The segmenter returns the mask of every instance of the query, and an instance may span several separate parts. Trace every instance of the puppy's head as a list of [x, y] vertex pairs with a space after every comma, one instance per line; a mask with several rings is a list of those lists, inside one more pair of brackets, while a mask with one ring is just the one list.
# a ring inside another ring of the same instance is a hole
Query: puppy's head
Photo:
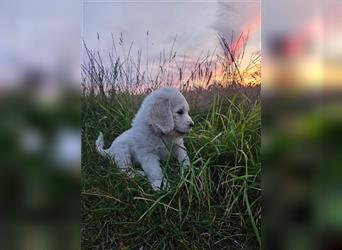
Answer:
[[151, 125], [152, 125], [154, 129], [166, 135], [173, 134], [183, 135], [190, 132], [194, 124], [189, 114], [189, 106], [186, 100], [182, 94], [178, 90], [174, 88], [162, 88], [156, 96], [152, 104], [150, 112]]

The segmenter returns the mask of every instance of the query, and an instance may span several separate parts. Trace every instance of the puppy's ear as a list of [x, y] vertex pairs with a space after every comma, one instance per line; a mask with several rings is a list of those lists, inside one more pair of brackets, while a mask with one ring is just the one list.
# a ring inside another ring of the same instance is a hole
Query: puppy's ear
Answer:
[[160, 97], [153, 103], [150, 111], [150, 115], [151, 123], [154, 129], [163, 133], [166, 134], [170, 132], [174, 129], [174, 123], [172, 114], [171, 109], [171, 105], [169, 99], [166, 97]]

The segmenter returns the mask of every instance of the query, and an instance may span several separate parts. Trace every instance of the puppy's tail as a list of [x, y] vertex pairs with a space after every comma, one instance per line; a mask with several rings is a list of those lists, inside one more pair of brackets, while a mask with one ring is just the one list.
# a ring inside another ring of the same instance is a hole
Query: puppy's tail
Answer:
[[107, 150], [106, 150], [102, 147], [104, 147], [104, 141], [102, 132], [101, 131], [96, 141], [96, 149], [99, 154], [104, 157], [107, 156]]

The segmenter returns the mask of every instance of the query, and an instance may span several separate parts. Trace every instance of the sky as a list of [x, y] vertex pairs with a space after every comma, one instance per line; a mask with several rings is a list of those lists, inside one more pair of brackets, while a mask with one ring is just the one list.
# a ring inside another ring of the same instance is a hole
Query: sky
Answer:
[[69, 0], [60, 0], [56, 1], [42, 0], [1, 0], [0, 5], [0, 79], [1, 85], [6, 84], [13, 84], [16, 79], [21, 73], [34, 68], [47, 73], [51, 73], [56, 70], [53, 74], [57, 74], [61, 71], [74, 81], [78, 81], [80, 73], [79, 67], [80, 61], [80, 45], [79, 41], [81, 33], [81, 10], [79, 1]]
[[[58, 75], [62, 72], [79, 86], [80, 76], [80, 65], [82, 58], [81, 39], [84, 39], [90, 48], [108, 52], [111, 48], [111, 33], [118, 39], [121, 31], [127, 44], [134, 42], [133, 50], [142, 49], [146, 51], [146, 32], [149, 31], [149, 56], [153, 57], [163, 49], [171, 48], [171, 43], [177, 35], [176, 48], [178, 55], [185, 54], [195, 58], [209, 50], [214, 50], [217, 46], [217, 34], [222, 33], [229, 38], [232, 31], [237, 35], [244, 30], [251, 30], [247, 49], [249, 53], [260, 49], [260, 38], [262, 44], [263, 66], [269, 55], [273, 40], [282, 37], [290, 37], [305, 45], [306, 40], [312, 41], [314, 50], [309, 50], [306, 62], [312, 62], [316, 60], [317, 64], [328, 63], [324, 70], [335, 69], [331, 76], [336, 75], [339, 81], [341, 62], [341, 24], [340, 20], [342, 8], [341, 0], [329, 0], [325, 1], [313, 0], [292, 1], [278, 0], [250, 1], [184, 0], [129, 0], [125, 1], [105, 0], [1, 0], [0, 5], [0, 81], [0, 86], [7, 83], [13, 84], [14, 79], [20, 77], [22, 73], [31, 69], [37, 69], [47, 74]], [[260, 28], [260, 11], [262, 16], [262, 28]], [[97, 40], [97, 34], [100, 34], [100, 41]], [[315, 70], [308, 69], [309, 74]]]
[[[196, 58], [203, 52], [212, 51], [218, 46], [217, 34], [222, 33], [229, 37], [232, 31], [238, 34], [247, 27], [250, 20], [258, 20], [260, 1], [251, 1], [181, 0], [164, 1], [160, 0], [130, 0], [126, 1], [104, 0], [29, 0], [2, 0], [0, 4], [0, 63], [0, 85], [14, 85], [22, 75], [31, 70], [38, 70], [48, 75], [49, 79], [62, 73], [78, 85], [80, 77], [80, 64], [83, 58], [80, 46], [83, 38], [89, 47], [107, 53], [111, 48], [111, 33], [117, 39], [122, 31], [126, 43], [134, 42], [133, 50], [141, 49], [146, 52], [146, 32], [149, 31], [149, 57], [157, 56], [163, 49], [168, 50], [177, 35], [175, 47], [178, 54]], [[248, 49], [251, 51], [260, 49], [260, 26], [251, 32]], [[97, 34], [101, 36], [97, 41]]]
[[100, 51], [105, 56], [112, 48], [112, 34], [117, 42], [120, 37], [121, 32], [127, 47], [133, 42], [133, 52], [142, 49], [142, 59], [146, 56], [147, 51], [150, 59], [157, 58], [163, 49], [169, 52], [175, 40], [175, 49], [178, 55], [196, 59], [201, 55], [206, 54], [215, 50], [220, 53], [218, 34], [222, 34], [230, 40], [233, 31], [237, 39], [241, 32], [249, 30], [249, 41], [246, 54], [260, 50], [260, 1], [181, 1], [90, 1], [84, 2], [82, 35], [84, 40], [89, 48]]

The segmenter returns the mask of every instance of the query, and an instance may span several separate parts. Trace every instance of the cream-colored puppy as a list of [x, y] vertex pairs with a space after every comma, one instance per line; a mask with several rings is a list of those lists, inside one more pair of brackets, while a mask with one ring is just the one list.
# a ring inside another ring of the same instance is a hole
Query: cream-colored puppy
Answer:
[[96, 142], [96, 148], [99, 154], [111, 157], [120, 169], [125, 170], [129, 168], [133, 165], [140, 165], [147, 176], [154, 190], [160, 190], [162, 182], [167, 185], [165, 178], [163, 181], [163, 173], [159, 162], [166, 159], [169, 153], [167, 148], [172, 148], [172, 153], [177, 159], [182, 166], [190, 165], [190, 161], [183, 143], [183, 135], [190, 132], [194, 124], [189, 114], [189, 106], [186, 100], [177, 88], [170, 87], [166, 87], [155, 91], [148, 95], [144, 100], [132, 123], [132, 127], [116, 138], [108, 149], [103, 149], [104, 144], [102, 132], [99, 136]]

